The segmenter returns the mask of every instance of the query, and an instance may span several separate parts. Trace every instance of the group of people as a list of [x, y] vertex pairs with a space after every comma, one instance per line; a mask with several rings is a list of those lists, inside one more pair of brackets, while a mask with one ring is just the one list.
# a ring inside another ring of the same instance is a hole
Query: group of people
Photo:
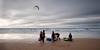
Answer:
[[[51, 38], [47, 38], [48, 41], [50, 41], [54, 42], [58, 40], [60, 40], [60, 34], [59, 33], [55, 33], [53, 30], [52, 33]], [[41, 31], [40, 30], [40, 34], [39, 41], [43, 43], [44, 43], [45, 37], [45, 30]], [[67, 40], [70, 41], [72, 41], [72, 34], [70, 33]]]
[[45, 30], [41, 31], [40, 32], [40, 36], [39, 41], [44, 43], [45, 37]]

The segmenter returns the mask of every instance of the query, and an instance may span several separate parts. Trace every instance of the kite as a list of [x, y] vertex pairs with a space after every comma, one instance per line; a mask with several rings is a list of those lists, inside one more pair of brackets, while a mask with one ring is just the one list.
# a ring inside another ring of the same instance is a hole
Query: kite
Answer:
[[37, 8], [39, 11], [39, 6], [35, 5], [37, 6], [32, 7], [34, 8]]

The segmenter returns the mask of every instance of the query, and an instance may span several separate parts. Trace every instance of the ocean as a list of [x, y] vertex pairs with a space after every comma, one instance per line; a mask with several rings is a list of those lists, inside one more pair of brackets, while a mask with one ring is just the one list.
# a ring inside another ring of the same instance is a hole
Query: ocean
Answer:
[[40, 31], [45, 30], [46, 36], [46, 38], [51, 38], [51, 34], [53, 30], [54, 31], [57, 33], [60, 33], [60, 36], [61, 38], [68, 37], [68, 34], [71, 33], [72, 33], [74, 39], [75, 38], [99, 38], [100, 40], [100, 28], [0, 28], [0, 39], [38, 39], [39, 37]]

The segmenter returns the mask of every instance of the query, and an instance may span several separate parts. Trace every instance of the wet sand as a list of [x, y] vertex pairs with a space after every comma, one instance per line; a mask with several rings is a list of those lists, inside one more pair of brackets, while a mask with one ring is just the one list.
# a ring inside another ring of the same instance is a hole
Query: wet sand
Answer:
[[0, 50], [100, 50], [100, 39], [85, 39], [82, 38], [78, 39], [74, 39], [74, 41], [73, 42], [65, 41], [61, 40], [54, 43], [47, 42], [43, 44], [42, 43], [34, 42], [30, 41], [32, 40], [0, 40]]

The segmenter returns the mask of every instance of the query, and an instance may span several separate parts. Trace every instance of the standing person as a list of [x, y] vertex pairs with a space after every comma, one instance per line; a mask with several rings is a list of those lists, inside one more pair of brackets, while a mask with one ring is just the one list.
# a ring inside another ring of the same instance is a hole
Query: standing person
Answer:
[[51, 34], [52, 42], [56, 41], [55, 40], [55, 35], [53, 30], [52, 32], [52, 36]]
[[42, 31], [44, 32], [40, 31], [40, 36], [39, 41], [43, 43], [44, 43], [45, 35], [45, 30]]
[[44, 44], [45, 36], [45, 30], [43, 30], [42, 35], [42, 41]]
[[69, 41], [72, 41], [72, 34], [70, 32], [69, 37]]
[[39, 41], [43, 40], [42, 39], [42, 31], [40, 31], [40, 34]]

